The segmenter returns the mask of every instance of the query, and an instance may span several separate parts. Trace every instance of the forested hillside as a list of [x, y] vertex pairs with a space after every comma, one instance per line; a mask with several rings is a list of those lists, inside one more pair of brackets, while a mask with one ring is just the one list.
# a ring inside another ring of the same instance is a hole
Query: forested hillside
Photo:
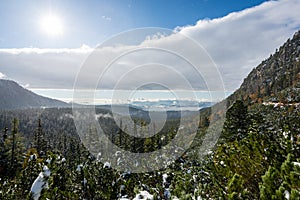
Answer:
[[[260, 104], [264, 99], [266, 97], [276, 97], [278, 93], [292, 86], [292, 88], [300, 82], [300, 57], [299, 59], [300, 51], [300, 30], [294, 34], [293, 39], [288, 39], [286, 43], [278, 49], [269, 58], [265, 60], [259, 65], [251, 71], [249, 75], [245, 78], [240, 88], [232, 95], [228, 99], [229, 103], [231, 103], [237, 99], [241, 99], [247, 103], [259, 102]], [[282, 96], [283, 99], [286, 96]]]
[[10, 80], [0, 79], [0, 97], [1, 95], [0, 108], [1, 110], [20, 109], [31, 108], [52, 107], [71, 107], [67, 103], [53, 99], [40, 96], [22, 87], [18, 84], [15, 82]]

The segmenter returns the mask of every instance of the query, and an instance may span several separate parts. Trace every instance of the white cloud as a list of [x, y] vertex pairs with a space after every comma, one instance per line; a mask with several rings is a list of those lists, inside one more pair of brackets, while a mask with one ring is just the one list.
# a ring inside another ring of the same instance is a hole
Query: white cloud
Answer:
[[184, 27], [176, 29], [181, 33], [188, 35], [198, 41], [210, 54], [218, 66], [223, 76], [226, 86], [229, 90], [236, 89], [251, 70], [252, 68], [257, 66], [260, 62], [268, 57], [272, 53], [300, 28], [300, 13], [299, 15], [300, 3], [298, 0], [283, 0], [281, 1], [270, 1], [255, 7], [238, 12], [232, 13], [222, 18], [210, 20], [199, 20], [195, 26]]
[[110, 18], [112, 17], [105, 16], [103, 14], [102, 19], [109, 21], [113, 20]]
[[0, 72], [0, 79], [5, 79], [6, 77], [6, 75]]
[[[282, 0], [280, 1], [270, 1], [258, 6], [230, 14], [221, 18], [200, 20], [194, 25], [176, 28], [176, 33], [168, 36], [161, 34], [146, 39], [138, 45], [117, 45], [101, 48], [98, 55], [102, 63], [97, 62], [97, 66], [92, 66], [87, 72], [81, 74], [82, 80], [80, 84], [84, 87], [91, 87], [90, 80], [99, 77], [99, 67], [103, 69], [105, 61], [119, 54], [136, 48], [155, 47], [165, 49], [171, 49], [194, 60], [202, 61], [201, 65], [206, 67], [202, 68], [206, 82], [213, 84], [215, 77], [208, 75], [216, 73], [207, 65], [208, 61], [203, 58], [188, 45], [184, 42], [182, 34], [192, 38], [204, 47], [218, 67], [222, 75], [227, 90], [233, 90], [237, 88], [249, 72], [272, 53], [300, 28], [300, 0]], [[31, 87], [44, 88], [72, 88], [77, 74], [88, 55], [92, 52], [93, 48], [84, 45], [80, 48], [74, 49], [44, 49], [32, 48], [10, 49], [0, 49], [0, 69], [8, 76], [22, 84], [29, 83]], [[185, 89], [179, 80], [181, 75], [188, 77], [188, 81], [196, 88], [203, 89], [204, 81], [183, 61], [167, 53], [147, 50], [139, 51], [120, 58], [111, 68], [106, 71], [106, 75], [103, 79], [103, 88], [109, 88], [120, 81], [122, 89], [130, 89], [136, 84], [142, 73], [144, 74], [143, 81], [162, 82], [175, 88]], [[171, 68], [161, 66], [157, 73], [157, 65], [150, 65], [139, 70], [133, 70], [135, 66], [150, 62], [161, 63], [174, 68], [181, 74], [176, 74]], [[129, 71], [128, 78], [121, 81], [120, 76]], [[215, 82], [214, 89], [219, 88]]]
[[23, 85], [29, 84], [31, 88], [72, 88], [76, 75], [82, 63], [90, 52], [91, 53], [94, 49], [86, 45], [82, 45], [82, 47], [74, 49], [62, 48], [64, 49], [50, 49], [28, 48], [24, 48], [0, 49], [0, 66], [1, 70], [6, 72], [7, 76]]

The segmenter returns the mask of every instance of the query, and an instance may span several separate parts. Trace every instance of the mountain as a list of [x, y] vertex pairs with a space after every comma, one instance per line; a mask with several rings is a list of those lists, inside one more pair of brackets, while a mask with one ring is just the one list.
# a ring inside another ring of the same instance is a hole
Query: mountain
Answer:
[[[300, 30], [294, 34], [293, 39], [289, 39], [278, 49], [276, 49], [275, 53], [265, 60], [250, 72], [250, 73], [244, 80], [242, 84], [239, 89], [235, 91], [232, 95], [228, 97], [228, 104], [231, 105], [235, 100], [239, 99], [244, 101], [248, 103], [253, 103], [257, 102], [260, 103], [266, 100], [267, 98], [279, 101], [278, 94], [285, 90], [289, 88], [295, 88], [299, 87], [300, 77]], [[281, 97], [285, 98], [284, 96]]]
[[0, 109], [6, 110], [13, 109], [37, 108], [44, 107], [67, 107], [70, 105], [61, 101], [41, 96], [34, 93], [20, 86], [20, 85], [13, 81], [9, 80], [0, 79]]

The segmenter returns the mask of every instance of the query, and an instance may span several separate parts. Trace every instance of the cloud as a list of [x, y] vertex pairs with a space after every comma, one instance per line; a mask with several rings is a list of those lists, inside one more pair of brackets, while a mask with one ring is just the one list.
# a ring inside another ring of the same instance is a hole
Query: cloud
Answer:
[[182, 27], [176, 29], [181, 33], [185, 34], [193, 38], [201, 44], [202, 44], [212, 57], [218, 66], [223, 76], [226, 86], [229, 90], [236, 89], [251, 70], [252, 68], [257, 66], [260, 62], [268, 57], [272, 53], [290, 37], [300, 28], [300, 16], [299, 12], [300, 6], [300, 2], [296, 0], [284, 0], [280, 1], [272, 1], [261, 4], [261, 5], [238, 12], [232, 13], [222, 18], [207, 20], [199, 20], [195, 26]]
[[[196, 89], [207, 89], [207, 82], [215, 90], [220, 89], [218, 82], [214, 83], [216, 73], [207, 58], [194, 51], [190, 44], [186, 43], [185, 36], [190, 37], [204, 48], [218, 67], [225, 85], [225, 89], [231, 91], [239, 87], [242, 81], [250, 71], [271, 54], [300, 28], [300, 2], [296, 0], [283, 0], [279, 1], [269, 1], [258, 6], [230, 14], [221, 18], [200, 20], [194, 25], [176, 28], [172, 34], [156, 34], [146, 38], [133, 37], [133, 43], [126, 44], [128, 38], [118, 37], [110, 47], [109, 43], [97, 50], [97, 64], [85, 63], [87, 58], [94, 49], [85, 45], [76, 49], [42, 49], [36, 48], [0, 49], [0, 69], [8, 76], [22, 84], [29, 84], [33, 88], [62, 88], [69, 89], [73, 87], [77, 75], [80, 69], [79, 83], [82, 88], [93, 88], [91, 81], [99, 78], [99, 72], [107, 66], [109, 59], [121, 54], [127, 53], [126, 56], [120, 57], [106, 71], [100, 82], [101, 88], [110, 89], [118, 84], [119, 89], [131, 89], [145, 81], [150, 85], [154, 82], [160, 82], [173, 88], [186, 89], [183, 77]], [[200, 77], [185, 59], [162, 49], [170, 49], [188, 58], [198, 65], [202, 65]], [[82, 63], [91, 64], [89, 70], [82, 70]], [[148, 46], [163, 50], [151, 50]], [[103, 19], [108, 19], [104, 15]]]
[[23, 85], [29, 84], [31, 88], [71, 88], [75, 80], [78, 71], [82, 63], [85, 59], [94, 49], [86, 45], [82, 45], [80, 48], [72, 49], [65, 48], [59, 49], [50, 49], [28, 48], [24, 48], [0, 49], [0, 66], [1, 70], [5, 72], [7, 76]]
[[0, 79], [5, 79], [6, 77], [6, 75], [0, 72]]
[[109, 21], [113, 20], [112, 19], [111, 17], [105, 16], [103, 14], [102, 19]]

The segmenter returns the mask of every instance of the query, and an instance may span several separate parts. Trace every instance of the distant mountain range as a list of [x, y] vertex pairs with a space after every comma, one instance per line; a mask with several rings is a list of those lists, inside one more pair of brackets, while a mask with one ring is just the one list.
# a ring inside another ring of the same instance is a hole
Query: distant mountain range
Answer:
[[[19, 109], [36, 108], [40, 108], [45, 107], [49, 108], [60, 107], [70, 107], [73, 105], [61, 101], [41, 96], [36, 94], [31, 91], [24, 88], [17, 83], [11, 80], [0, 79], [0, 109], [3, 110]], [[146, 110], [159, 111], [163, 110], [172, 111], [199, 111], [201, 108], [213, 106], [213, 103], [209, 102], [199, 102], [187, 100], [180, 100], [182, 101], [174, 100], [158, 100], [156, 101], [135, 101], [129, 104], [130, 108], [135, 108], [138, 110]]]
[[203, 108], [212, 106], [215, 103], [211, 102], [201, 102], [190, 100], [160, 100], [156, 101], [135, 101], [130, 104], [133, 108], [134, 107], [145, 110], [159, 111], [162, 109], [176, 111], [198, 111]]
[[41, 96], [34, 93], [22, 87], [18, 84], [12, 80], [8, 80], [0, 79], [0, 110], [21, 109], [31, 108], [52, 107], [71, 107], [71, 105], [61, 101]]

